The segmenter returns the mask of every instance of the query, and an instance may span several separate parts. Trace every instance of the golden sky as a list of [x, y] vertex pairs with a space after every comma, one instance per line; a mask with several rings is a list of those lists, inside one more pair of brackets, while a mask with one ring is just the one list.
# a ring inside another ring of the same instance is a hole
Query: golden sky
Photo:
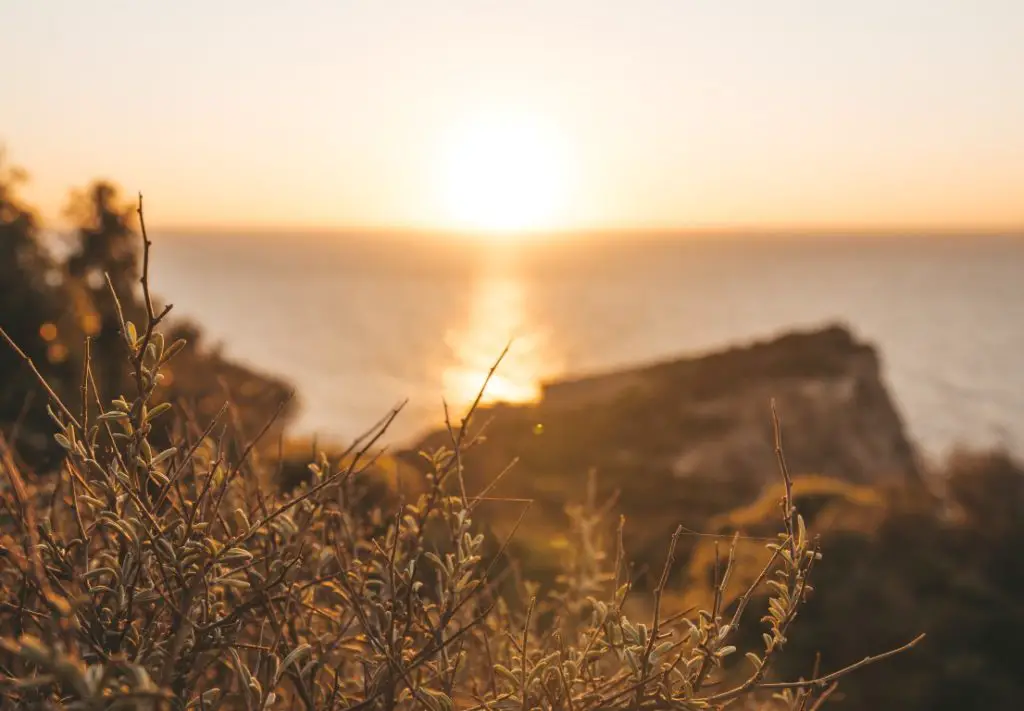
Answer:
[[1, 2], [0, 142], [34, 176], [26, 195], [50, 220], [58, 218], [68, 189], [101, 175], [146, 194], [150, 222], [167, 226], [271, 226], [555, 229], [718, 226], [1019, 227], [1024, 224], [1024, 8], [1022, 0], [727, 0], [519, 2], [282, 2], [266, 0], [157, 3]]

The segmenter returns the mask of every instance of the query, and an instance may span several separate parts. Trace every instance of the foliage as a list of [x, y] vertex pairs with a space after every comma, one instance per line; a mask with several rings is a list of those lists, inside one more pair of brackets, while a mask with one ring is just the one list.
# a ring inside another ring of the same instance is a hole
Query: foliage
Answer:
[[[40, 367], [47, 378], [66, 397], [71, 395], [70, 389], [61, 386], [70, 383], [82, 371], [74, 367], [68, 348], [61, 336], [74, 322], [71, 296], [60, 280], [60, 267], [39, 242], [39, 222], [34, 212], [19, 199], [18, 189], [28, 179], [24, 171], [4, 165], [4, 155], [0, 151], [0, 324]], [[0, 373], [11, 374], [0, 388], [0, 423], [9, 423], [12, 437], [19, 440], [27, 453], [31, 451], [36, 462], [44, 465], [49, 464], [42, 455], [53, 443], [43, 432], [49, 429], [44, 400], [36, 397], [38, 388], [32, 379], [13, 377], [14, 373], [22, 372], [17, 353], [3, 347], [0, 351]]]
[[133, 226], [135, 211], [133, 207], [123, 203], [117, 187], [107, 181], [98, 180], [82, 191], [73, 193], [66, 213], [77, 224], [75, 249], [67, 261], [67, 272], [86, 293], [89, 302], [94, 305], [90, 331], [96, 360], [95, 372], [104, 392], [120, 392], [126, 384], [120, 380], [123, 373], [120, 355], [119, 319], [113, 299], [107, 297], [110, 292], [114, 294], [125, 319], [139, 321], [143, 309], [135, 291], [140, 272], [136, 250], [137, 240]]
[[[96, 390], [87, 358], [81, 407], [73, 411], [53, 388], [48, 390], [56, 444], [67, 453], [58, 477], [31, 479], [4, 447], [0, 547], [0, 683], [4, 708], [133, 709], [530, 709], [717, 709], [737, 700], [776, 696], [766, 701], [786, 708], [817, 709], [845, 673], [901, 651], [914, 643], [809, 680], [775, 681], [768, 675], [810, 590], [820, 551], [794, 507], [789, 474], [780, 455], [784, 486], [782, 532], [768, 544], [770, 561], [736, 601], [726, 595], [733, 554], [721, 569], [711, 607], [691, 615], [663, 615], [662, 604], [682, 529], [673, 536], [647, 624], [630, 619], [624, 608], [632, 590], [619, 534], [616, 556], [609, 555], [602, 539], [606, 512], [591, 493], [569, 511], [573, 526], [563, 574], [550, 591], [513, 579], [514, 595], [499, 594], [501, 575], [473, 518], [488, 492], [466, 492], [462, 455], [477, 442], [470, 410], [458, 426], [449, 426], [450, 444], [423, 455], [429, 464], [419, 492], [370, 504], [355, 492], [377, 462], [375, 447], [397, 410], [333, 461], [323, 454], [310, 467], [311, 478], [287, 493], [270, 488], [252, 455], [260, 433], [238, 448], [217, 433], [218, 416], [204, 426], [182, 417], [184, 413], [157, 397], [164, 372], [187, 345], [165, 337], [147, 285], [148, 243], [143, 228], [142, 321], [131, 321], [114, 300], [129, 392], [107, 400]], [[770, 591], [763, 636], [745, 655], [750, 669], [737, 680], [725, 668], [737, 652], [738, 631], [753, 625], [744, 612], [762, 584]], [[176, 433], [166, 445], [157, 443], [159, 429]]]
[[[82, 375], [88, 358], [97, 389], [106, 400], [132, 386], [124, 364], [120, 318], [141, 323], [147, 310], [138, 284], [145, 265], [140, 262], [137, 212], [109, 181], [97, 181], [72, 195], [67, 212], [75, 226], [66, 259], [58, 259], [45, 246], [38, 216], [17, 195], [28, 175], [19, 169], [6, 167], [0, 153], [0, 326], [11, 336], [63, 401], [81, 409]], [[238, 407], [229, 425], [241, 433], [257, 431], [280, 405], [288, 390], [284, 383], [233, 363], [203, 341], [196, 326], [181, 321], [168, 325], [167, 338], [187, 337], [188, 344], [153, 395], [157, 402], [183, 403], [187, 417], [207, 425], [228, 396]], [[41, 471], [51, 470], [63, 455], [48, 433], [51, 426], [37, 383], [12, 349], [0, 347], [0, 427], [14, 447], [18, 458]], [[292, 413], [294, 405], [288, 402], [276, 421], [276, 435]], [[154, 435], [168, 442], [166, 433]]]
[[1001, 452], [958, 452], [934, 473], [938, 491], [930, 495], [921, 491], [889, 492], [883, 514], [870, 527], [838, 527], [822, 533], [822, 543], [830, 554], [816, 572], [819, 584], [829, 592], [810, 601], [779, 667], [793, 674], [809, 655], [819, 650], [826, 664], [844, 664], [921, 629], [929, 634], [928, 643], [911, 654], [867, 671], [852, 684], [844, 685], [845, 705], [851, 708], [951, 711], [967, 708], [1018, 709], [1024, 696], [1024, 678], [1020, 675], [1021, 641], [1024, 637], [1024, 515], [1024, 467]]

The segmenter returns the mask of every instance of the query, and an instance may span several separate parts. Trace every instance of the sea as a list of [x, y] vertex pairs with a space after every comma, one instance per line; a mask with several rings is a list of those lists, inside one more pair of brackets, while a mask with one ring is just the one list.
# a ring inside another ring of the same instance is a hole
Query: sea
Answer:
[[505, 347], [509, 348], [484, 393], [484, 400], [530, 401], [545, 381], [704, 353], [793, 330], [841, 322], [879, 349], [885, 378], [910, 434], [925, 456], [942, 457], [955, 446], [999, 446], [1024, 455], [1024, 237], [1011, 235], [590, 235], [555, 240], [459, 239], [433, 235], [365, 233], [154, 233], [151, 280], [155, 292], [174, 305], [174, 314], [194, 320], [226, 354], [258, 370], [283, 377], [295, 387], [299, 406], [294, 432], [342, 441], [363, 432], [399, 402], [406, 405], [387, 437], [401, 444], [443, 421], [446, 404], [455, 419], [470, 404]]

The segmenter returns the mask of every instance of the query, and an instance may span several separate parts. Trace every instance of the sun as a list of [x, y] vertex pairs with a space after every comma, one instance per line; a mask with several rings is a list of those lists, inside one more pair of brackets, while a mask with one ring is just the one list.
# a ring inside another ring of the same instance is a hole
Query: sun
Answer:
[[480, 117], [453, 130], [443, 154], [443, 173], [441, 182], [446, 211], [457, 227], [493, 237], [546, 229], [554, 226], [564, 205], [567, 179], [566, 163], [561, 144], [552, 129], [537, 119], [508, 115]]

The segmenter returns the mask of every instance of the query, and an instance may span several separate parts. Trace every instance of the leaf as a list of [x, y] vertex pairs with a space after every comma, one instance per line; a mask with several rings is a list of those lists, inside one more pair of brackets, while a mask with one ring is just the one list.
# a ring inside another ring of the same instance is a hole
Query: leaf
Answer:
[[521, 681], [514, 673], [504, 666], [500, 664], [496, 664], [494, 667], [494, 672], [499, 676], [503, 677], [512, 684], [514, 688], [519, 688]]
[[245, 549], [237, 547], [231, 548], [223, 554], [222, 559], [225, 562], [230, 562], [242, 560], [247, 562], [253, 559], [253, 554], [249, 551]]
[[290, 652], [283, 661], [280, 668], [275, 676], [275, 685], [292, 664], [293, 664], [312, 649], [310, 644], [302, 643]]
[[452, 699], [445, 693], [425, 687], [421, 687], [420, 692], [425, 694], [431, 705], [441, 711], [451, 711], [455, 708]]
[[298, 673], [300, 678], [306, 678], [310, 671], [316, 666], [320, 664], [319, 660], [311, 659], [300, 669]]
[[654, 648], [650, 658], [652, 663], [656, 663], [660, 659], [674, 646], [674, 642], [670, 640], [661, 643]]
[[248, 534], [251, 528], [251, 524], [244, 511], [240, 508], [236, 508], [232, 513], [232, 521], [235, 527], [236, 531], [242, 534]]
[[172, 405], [168, 402], [164, 402], [159, 404], [149, 411], [144, 420], [148, 422], [151, 421], [163, 413], [171, 409]]
[[50, 659], [52, 652], [40, 639], [34, 636], [25, 634], [21, 636], [18, 641], [18, 647], [14, 652], [36, 664], [43, 665], [47, 663]]
[[77, 503], [81, 506], [83, 503], [86, 507], [100, 509], [104, 508], [106, 504], [103, 501], [83, 494], [77, 497]]
[[235, 667], [238, 672], [243, 678], [245, 686], [248, 687], [251, 679], [251, 674], [249, 670], [242, 662], [240, 656], [234, 647], [230, 647], [229, 652], [232, 658]]
[[245, 590], [250, 587], [249, 582], [246, 580], [234, 578], [218, 578], [215, 582], [225, 586], [241, 590]]
[[185, 347], [187, 341], [184, 339], [178, 339], [167, 348], [161, 360], [161, 363], [166, 363]]
[[134, 530], [132, 530], [131, 526], [121, 521], [108, 521], [108, 525], [114, 528], [118, 531], [134, 546], [138, 547], [139, 542], [136, 534]]
[[109, 575], [119, 580], [119, 577], [114, 569], [109, 567], [101, 567], [86, 572], [81, 576], [83, 580], [88, 580], [94, 577], [98, 577], [104, 575]]
[[[177, 447], [170, 447], [164, 450], [159, 453], [151, 460], [150, 465], [155, 466], [174, 456], [178, 452]], [[150, 414], [152, 417], [152, 412]]]
[[151, 339], [151, 344], [153, 344], [158, 352], [163, 353], [165, 345], [165, 339], [163, 333], [157, 331], [153, 331]]
[[150, 590], [145, 590], [135, 593], [133, 599], [136, 604], [143, 604], [152, 602], [158, 599], [162, 599], [163, 595], [154, 589], [148, 589]]

